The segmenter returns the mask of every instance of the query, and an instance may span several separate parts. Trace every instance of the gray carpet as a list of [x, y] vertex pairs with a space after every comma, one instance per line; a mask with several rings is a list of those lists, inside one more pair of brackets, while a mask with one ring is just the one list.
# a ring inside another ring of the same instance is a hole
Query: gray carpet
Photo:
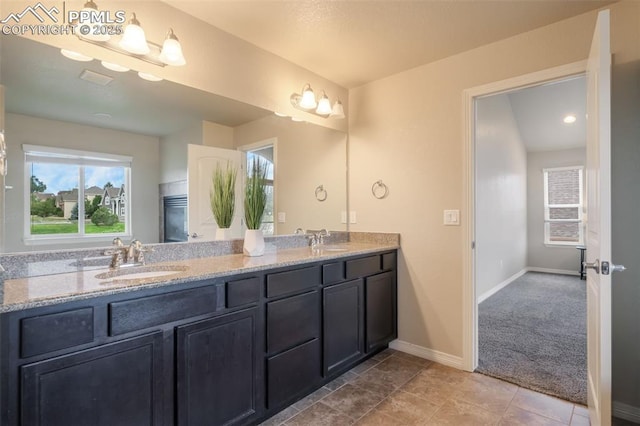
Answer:
[[574, 276], [529, 272], [484, 301], [479, 306], [479, 363], [478, 372], [505, 380], [526, 388], [562, 398], [576, 403], [587, 404], [586, 301], [586, 282]]

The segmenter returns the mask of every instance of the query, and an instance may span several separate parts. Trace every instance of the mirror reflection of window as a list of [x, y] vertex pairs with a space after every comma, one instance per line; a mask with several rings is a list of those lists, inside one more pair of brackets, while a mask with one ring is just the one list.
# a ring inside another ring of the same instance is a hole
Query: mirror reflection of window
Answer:
[[29, 173], [29, 184], [25, 186], [29, 203], [29, 211], [24, 212], [29, 218], [25, 233], [25, 240], [30, 241], [81, 238], [96, 236], [107, 236], [126, 235], [130, 234], [129, 215], [131, 206], [126, 201], [125, 193], [130, 186], [129, 182], [131, 159], [127, 157], [85, 152], [55, 148], [24, 145], [25, 165]]
[[257, 158], [265, 164], [267, 168], [266, 175], [266, 190], [267, 200], [260, 228], [263, 232], [264, 235], [275, 235], [275, 230], [274, 213], [275, 209], [274, 202], [274, 173], [275, 169], [274, 158], [274, 152], [273, 145], [270, 145], [253, 150], [247, 151], [247, 160], [246, 164], [247, 174], [250, 174], [252, 169], [254, 159]]

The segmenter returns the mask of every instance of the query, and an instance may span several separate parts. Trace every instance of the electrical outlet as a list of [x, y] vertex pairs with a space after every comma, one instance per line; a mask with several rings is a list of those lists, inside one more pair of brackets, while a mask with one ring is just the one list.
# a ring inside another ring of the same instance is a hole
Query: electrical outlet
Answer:
[[347, 224], [347, 212], [345, 211], [341, 211], [341, 223], [343, 224]]
[[278, 212], [277, 216], [278, 218], [278, 223], [285, 223], [286, 221], [286, 213], [284, 212]]
[[357, 222], [357, 220], [356, 211], [350, 211], [349, 214], [349, 223], [352, 224], [356, 224]]

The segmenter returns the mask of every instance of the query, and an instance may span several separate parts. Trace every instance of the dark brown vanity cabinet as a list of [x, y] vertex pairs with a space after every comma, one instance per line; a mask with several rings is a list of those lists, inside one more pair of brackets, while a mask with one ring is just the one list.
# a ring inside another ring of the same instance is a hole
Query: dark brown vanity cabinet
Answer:
[[323, 308], [324, 320], [323, 324], [324, 344], [324, 373], [329, 374], [340, 369], [345, 366], [351, 364], [364, 355], [364, 284], [362, 279], [358, 279], [323, 288]]
[[176, 355], [177, 373], [176, 388], [178, 425], [224, 425], [245, 423], [259, 412], [258, 389], [260, 377], [257, 341], [258, 323], [257, 315], [258, 309], [252, 308], [237, 312], [177, 327], [176, 332]]
[[162, 425], [163, 394], [165, 387], [163, 372], [162, 333], [158, 332], [25, 365], [20, 368], [20, 375], [22, 391], [20, 401], [20, 424], [25, 426], [46, 425], [93, 425], [100, 426], [123, 425]]
[[0, 424], [10, 426], [138, 425], [179, 426], [254, 425], [307, 395], [386, 346], [396, 335], [396, 252], [389, 251], [231, 276], [137, 290], [0, 314]]

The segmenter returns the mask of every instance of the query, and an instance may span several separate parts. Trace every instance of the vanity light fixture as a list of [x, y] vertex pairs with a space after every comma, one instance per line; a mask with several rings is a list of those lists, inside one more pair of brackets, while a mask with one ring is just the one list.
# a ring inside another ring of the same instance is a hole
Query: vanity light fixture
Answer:
[[331, 102], [327, 94], [323, 91], [319, 101], [316, 101], [316, 97], [309, 83], [308, 83], [303, 86], [301, 94], [295, 93], [291, 94], [290, 99], [291, 103], [295, 108], [317, 115], [327, 118], [331, 117], [340, 119], [345, 118], [344, 109], [339, 99], [331, 107]]
[[65, 49], [61, 49], [61, 54], [69, 59], [76, 60], [74, 61], [87, 62], [92, 61], [94, 58], [81, 54], [77, 52]]
[[137, 55], [147, 55], [151, 51], [147, 43], [145, 33], [136, 17], [134, 12], [131, 19], [125, 28], [124, 33], [118, 45], [127, 52]]
[[110, 36], [108, 32], [101, 29], [101, 24], [93, 22], [91, 16], [97, 15], [98, 9], [97, 4], [92, 0], [88, 0], [84, 5], [79, 18], [74, 24], [78, 33], [82, 33], [83, 29], [79, 28], [83, 25], [89, 25], [85, 28], [91, 28], [84, 37], [90, 40], [103, 42], [109, 40]]
[[154, 82], [158, 82], [163, 80], [163, 78], [158, 77], [152, 74], [143, 72], [138, 72], [138, 76], [143, 79], [149, 81]]
[[[132, 12], [132, 17], [126, 26], [121, 37], [96, 37], [91, 33], [98, 32], [107, 32], [105, 31], [95, 31], [95, 26], [100, 24], [91, 23], [92, 31], [87, 32], [82, 30], [76, 31], [78, 38], [83, 41], [138, 59], [163, 67], [168, 65], [175, 66], [184, 66], [186, 62], [181, 45], [172, 28], [170, 28], [162, 46], [146, 39], [145, 32], [137, 18], [136, 14]], [[94, 2], [90, 0], [84, 6], [96, 12], [97, 8]], [[77, 21], [72, 24], [82, 26], [82, 22]]]
[[121, 65], [105, 61], [101, 61], [102, 66], [110, 70], [117, 72], [128, 72], [130, 69]]

